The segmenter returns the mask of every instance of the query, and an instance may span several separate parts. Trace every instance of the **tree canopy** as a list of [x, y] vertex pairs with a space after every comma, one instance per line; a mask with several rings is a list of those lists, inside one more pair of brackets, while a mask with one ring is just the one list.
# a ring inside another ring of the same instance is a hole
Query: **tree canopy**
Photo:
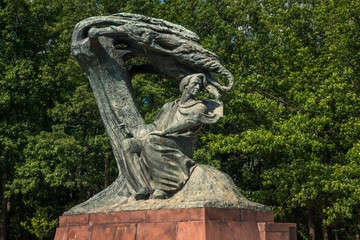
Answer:
[[[0, 0], [0, 166], [1, 200], [0, 239], [52, 239], [58, 216], [71, 207], [85, 200], [107, 186], [117, 177], [117, 167], [87, 77], [70, 54], [71, 34], [76, 23], [88, 17], [122, 12], [137, 13], [164, 19], [183, 26], [200, 35], [201, 45], [218, 55], [222, 63], [235, 77], [234, 89], [222, 95], [225, 106], [224, 118], [218, 124], [204, 127], [194, 157], [196, 161], [213, 165], [231, 176], [243, 194], [250, 199], [270, 206], [275, 213], [276, 221], [297, 222], [299, 239], [360, 239], [360, 30], [360, 0], [303, 1], [283, 0], [240, 1], [226, 0], [110, 0], [71, 1], [67, 0]], [[175, 82], [153, 76], [136, 76], [132, 81], [140, 110], [146, 122], [151, 122], [163, 104], [180, 96]]]

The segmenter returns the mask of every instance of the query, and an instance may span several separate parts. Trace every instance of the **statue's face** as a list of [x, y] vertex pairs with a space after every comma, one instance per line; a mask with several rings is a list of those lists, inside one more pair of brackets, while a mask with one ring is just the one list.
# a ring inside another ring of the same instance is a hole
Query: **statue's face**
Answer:
[[194, 97], [198, 95], [201, 90], [201, 79], [198, 77], [195, 77], [191, 78], [188, 85], [187, 84], [187, 89], [190, 94], [190, 95]]

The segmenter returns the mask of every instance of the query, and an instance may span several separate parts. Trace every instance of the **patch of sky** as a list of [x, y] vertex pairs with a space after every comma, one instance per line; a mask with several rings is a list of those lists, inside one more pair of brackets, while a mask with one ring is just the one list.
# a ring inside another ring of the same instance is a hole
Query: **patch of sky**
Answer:
[[146, 98], [145, 98], [142, 100], [145, 105], [148, 105], [149, 104], [149, 100]]

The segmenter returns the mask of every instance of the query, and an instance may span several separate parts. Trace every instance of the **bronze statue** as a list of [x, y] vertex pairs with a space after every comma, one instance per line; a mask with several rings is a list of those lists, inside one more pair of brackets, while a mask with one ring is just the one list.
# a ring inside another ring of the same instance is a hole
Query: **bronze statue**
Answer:
[[201, 74], [194, 74], [183, 78], [180, 84], [181, 98], [173, 102], [167, 103], [163, 106], [153, 124], [146, 125], [141, 136], [136, 137], [131, 136], [123, 140], [121, 144], [125, 169], [125, 174], [129, 190], [133, 190], [135, 199], [147, 199], [151, 194], [151, 198], [158, 198], [163, 199], [178, 191], [185, 184], [192, 172], [195, 166], [195, 162], [191, 159], [195, 148], [198, 134], [202, 124], [214, 123], [222, 117], [222, 103], [217, 101], [205, 100], [198, 100], [194, 99], [202, 89], [206, 80], [205, 75]]
[[[87, 74], [97, 102], [103, 122], [110, 140], [119, 171], [119, 176], [111, 185], [85, 202], [74, 207], [64, 214], [70, 215], [82, 213], [148, 209], [191, 207], [223, 207], [261, 209], [268, 209], [265, 206], [248, 201], [239, 192], [230, 177], [212, 167], [198, 164], [192, 160], [198, 134], [202, 124], [211, 124], [217, 122], [223, 115], [223, 105], [221, 101], [221, 93], [232, 88], [235, 78], [220, 62], [216, 55], [201, 46], [197, 35], [181, 26], [162, 20], [134, 14], [120, 13], [116, 15], [91, 17], [76, 24], [72, 39], [72, 54]], [[181, 98], [164, 105], [153, 123], [146, 125], [138, 110], [130, 79], [137, 74], [153, 74], [180, 82]], [[144, 64], [126, 67], [125, 62], [135, 57], [146, 57], [151, 62]], [[221, 85], [215, 78], [213, 73], [221, 74], [228, 79], [228, 86]], [[205, 91], [213, 95], [214, 99], [194, 99], [200, 91]]]

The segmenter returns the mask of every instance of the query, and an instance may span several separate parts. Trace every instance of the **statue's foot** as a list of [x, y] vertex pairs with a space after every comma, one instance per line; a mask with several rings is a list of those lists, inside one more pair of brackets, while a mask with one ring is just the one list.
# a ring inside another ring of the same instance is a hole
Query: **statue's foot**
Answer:
[[169, 195], [165, 192], [161, 190], [157, 189], [156, 188], [151, 197], [151, 199], [166, 199], [168, 196]]
[[152, 191], [146, 188], [141, 188], [134, 196], [135, 199], [138, 200], [144, 200], [149, 199], [150, 195], [152, 192]]

